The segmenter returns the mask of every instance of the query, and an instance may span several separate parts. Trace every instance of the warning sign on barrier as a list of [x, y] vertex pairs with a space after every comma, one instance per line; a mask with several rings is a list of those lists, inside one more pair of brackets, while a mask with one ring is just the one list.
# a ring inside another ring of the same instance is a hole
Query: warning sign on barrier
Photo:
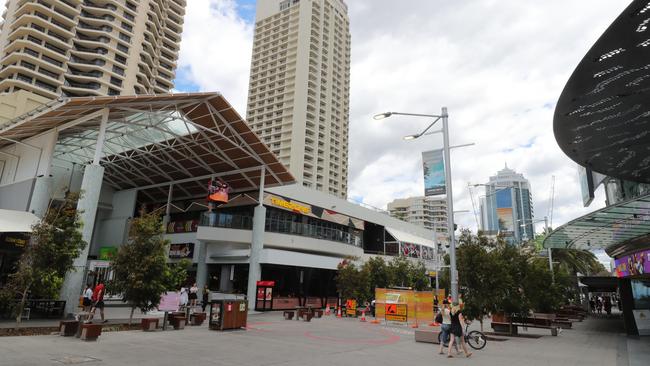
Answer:
[[385, 321], [407, 322], [407, 304], [385, 304]]

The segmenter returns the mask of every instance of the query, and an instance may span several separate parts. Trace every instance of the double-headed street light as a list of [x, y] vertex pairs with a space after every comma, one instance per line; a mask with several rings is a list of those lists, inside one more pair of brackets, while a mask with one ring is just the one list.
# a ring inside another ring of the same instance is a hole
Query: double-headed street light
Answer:
[[[416, 117], [435, 118], [422, 132], [418, 134], [405, 136], [403, 140], [414, 140], [426, 134], [442, 132], [443, 136], [443, 152], [445, 172], [446, 188], [447, 222], [450, 245], [450, 266], [451, 288], [452, 301], [458, 301], [458, 280], [456, 262], [456, 250], [455, 235], [453, 215], [453, 202], [449, 139], [448, 122], [448, 115], [446, 107], [442, 107], [442, 111], [441, 115], [418, 114], [411, 113], [389, 112], [378, 114], [373, 117], [375, 120], [379, 120], [390, 117], [394, 115], [399, 115]], [[442, 130], [428, 132], [434, 124], [442, 119]]]

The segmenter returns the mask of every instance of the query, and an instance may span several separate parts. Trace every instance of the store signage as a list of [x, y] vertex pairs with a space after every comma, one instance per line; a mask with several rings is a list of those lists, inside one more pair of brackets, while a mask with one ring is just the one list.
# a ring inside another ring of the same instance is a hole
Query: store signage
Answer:
[[172, 259], [187, 258], [193, 258], [194, 250], [194, 243], [179, 243], [175, 244], [170, 244], [168, 257]]
[[407, 322], [407, 304], [385, 304], [385, 321]]
[[25, 247], [29, 240], [29, 235], [24, 233], [0, 233], [0, 248], [6, 249], [4, 248], [12, 249], [21, 250]]
[[271, 197], [271, 202], [273, 205], [303, 214], [311, 214], [311, 207], [306, 206], [298, 203], [285, 200], [275, 197]]
[[100, 246], [98, 259], [101, 260], [110, 261], [114, 259], [117, 255], [118, 251], [118, 247], [101, 247]]
[[257, 286], [264, 287], [273, 287], [275, 285], [275, 281], [257, 281], [256, 284]]
[[180, 302], [180, 294], [176, 292], [167, 292], [161, 296], [160, 301], [158, 308], [159, 311], [172, 312], [179, 310]]
[[615, 268], [616, 276], [620, 278], [645, 274], [650, 274], [650, 249], [635, 253], [615, 259]]
[[446, 194], [446, 181], [444, 159], [442, 149], [438, 150], [426, 151], [422, 152], [425, 192], [425, 196], [433, 196]]
[[353, 218], [329, 209], [326, 209], [300, 202], [294, 201], [266, 193], [264, 197], [264, 205], [275, 207], [290, 211], [299, 214], [339, 224], [359, 230], [364, 230], [364, 221], [359, 219]]

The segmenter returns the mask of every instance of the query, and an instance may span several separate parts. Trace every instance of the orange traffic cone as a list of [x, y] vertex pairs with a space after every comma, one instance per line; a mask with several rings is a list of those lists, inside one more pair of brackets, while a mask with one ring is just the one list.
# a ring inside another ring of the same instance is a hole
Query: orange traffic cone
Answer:
[[365, 314], [365, 310], [362, 311], [362, 315], [360, 321], [361, 322], [366, 322]]
[[325, 310], [325, 315], [329, 316], [331, 314], [330, 309], [330, 307], [328, 303]]
[[417, 318], [415, 322], [415, 323], [411, 325], [411, 328], [419, 328], [419, 326], [417, 320]]
[[341, 307], [338, 307], [337, 312], [337, 316], [338, 318], [342, 318], [342, 316]]

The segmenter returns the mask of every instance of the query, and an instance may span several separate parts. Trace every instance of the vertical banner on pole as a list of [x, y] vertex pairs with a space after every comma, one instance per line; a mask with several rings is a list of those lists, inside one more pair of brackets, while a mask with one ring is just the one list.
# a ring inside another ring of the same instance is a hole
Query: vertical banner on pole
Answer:
[[443, 150], [439, 148], [439, 150], [426, 151], [422, 152], [425, 192], [425, 196], [433, 196], [446, 194], [446, 183]]

